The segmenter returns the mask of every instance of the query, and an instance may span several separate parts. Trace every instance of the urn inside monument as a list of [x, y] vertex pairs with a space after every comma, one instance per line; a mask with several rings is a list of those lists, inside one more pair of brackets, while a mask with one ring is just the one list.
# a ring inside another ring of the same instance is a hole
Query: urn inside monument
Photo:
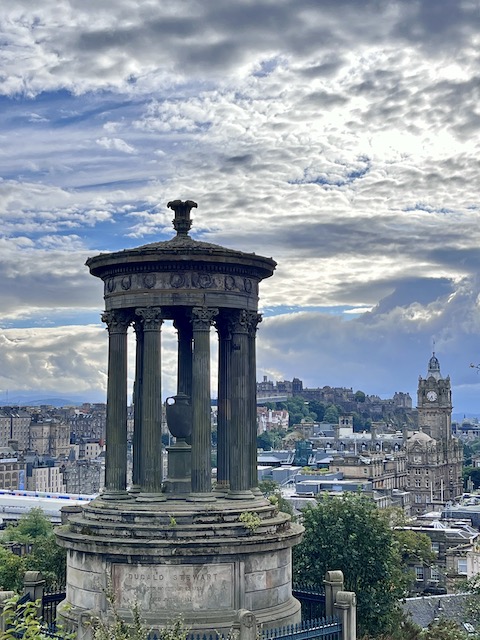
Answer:
[[183, 393], [181, 393], [166, 399], [166, 415], [167, 425], [170, 432], [177, 440], [189, 441], [192, 430], [192, 408], [189, 396]]

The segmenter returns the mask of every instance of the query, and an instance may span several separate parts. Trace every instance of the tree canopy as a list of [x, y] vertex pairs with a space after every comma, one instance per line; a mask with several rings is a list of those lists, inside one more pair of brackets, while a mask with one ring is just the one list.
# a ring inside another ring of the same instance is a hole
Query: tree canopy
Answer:
[[327, 570], [343, 570], [346, 590], [357, 592], [359, 630], [374, 636], [386, 631], [398, 620], [398, 601], [405, 593], [408, 577], [402, 570], [402, 560], [398, 545], [390, 526], [388, 514], [379, 510], [370, 499], [359, 494], [348, 493], [341, 497], [321, 496], [316, 505], [306, 507], [302, 513], [302, 522], [305, 527], [303, 542], [294, 549], [294, 577], [299, 582], [321, 585]]
[[[35, 508], [20, 517], [17, 523], [9, 525], [1, 535], [1, 540], [29, 544], [30, 552], [20, 558], [7, 549], [0, 547], [0, 551], [6, 554], [4, 563], [0, 560], [0, 564], [8, 564], [8, 570], [3, 577], [3, 588], [17, 590], [21, 587], [24, 571], [33, 570], [41, 571], [46, 581], [47, 590], [57, 588], [65, 584], [66, 562], [66, 551], [57, 545], [53, 526], [40, 508]], [[2, 580], [2, 575], [0, 567], [0, 583]]]

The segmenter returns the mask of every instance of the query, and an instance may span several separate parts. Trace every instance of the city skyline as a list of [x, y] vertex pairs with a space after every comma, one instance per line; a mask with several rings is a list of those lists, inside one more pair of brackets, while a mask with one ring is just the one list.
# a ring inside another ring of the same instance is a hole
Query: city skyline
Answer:
[[[478, 40], [480, 13], [478, 0], [329, 2], [236, 0], [223, 6], [211, 1], [176, 4], [126, 0], [96, 4], [46, 1], [34, 8], [24, 0], [15, 0], [3, 10], [0, 88], [0, 213], [2, 222], [0, 272], [0, 396], [23, 392], [102, 399], [106, 385], [107, 335], [101, 322], [102, 288], [84, 265], [89, 256], [169, 239], [173, 234], [167, 201], [179, 198], [197, 201], [191, 235], [197, 239], [275, 258], [278, 264], [275, 275], [260, 285], [260, 306], [264, 318], [258, 330], [258, 379], [265, 375], [274, 380], [302, 378], [306, 386], [344, 386], [389, 398], [396, 390], [410, 393], [415, 407], [417, 376], [424, 376], [431, 351], [437, 352], [443, 376], [451, 375], [454, 412], [479, 413], [480, 375], [469, 364], [480, 362], [479, 280], [480, 252], [478, 169], [480, 115], [478, 111], [480, 63]], [[176, 339], [172, 327], [164, 327], [164, 395], [175, 392]]]

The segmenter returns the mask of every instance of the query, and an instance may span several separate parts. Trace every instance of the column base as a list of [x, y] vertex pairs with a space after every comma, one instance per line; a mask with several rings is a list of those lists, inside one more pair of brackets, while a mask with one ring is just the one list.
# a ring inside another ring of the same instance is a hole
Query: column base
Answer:
[[103, 500], [109, 500], [113, 501], [120, 500], [131, 500], [132, 496], [125, 490], [111, 490], [105, 489], [103, 493], [100, 494], [99, 498]]
[[227, 481], [223, 481], [218, 483], [216, 483], [214, 488], [213, 490], [215, 494], [220, 494], [218, 495], [223, 496], [229, 492], [229, 484]]
[[233, 491], [231, 489], [225, 497], [226, 499], [235, 500], [253, 500], [255, 496], [254, 495], [251, 490]]
[[192, 502], [215, 502], [218, 498], [211, 492], [207, 493], [191, 493], [186, 497], [187, 501]]
[[252, 487], [251, 490], [254, 496], [257, 497], [264, 497], [264, 495], [261, 490], [257, 487]]
[[150, 493], [140, 492], [138, 496], [136, 497], [135, 501], [141, 503], [151, 503], [162, 502], [166, 501], [166, 496], [162, 493]]
[[135, 497], [141, 492], [141, 488], [140, 485], [132, 485], [129, 490], [129, 494], [133, 497]]

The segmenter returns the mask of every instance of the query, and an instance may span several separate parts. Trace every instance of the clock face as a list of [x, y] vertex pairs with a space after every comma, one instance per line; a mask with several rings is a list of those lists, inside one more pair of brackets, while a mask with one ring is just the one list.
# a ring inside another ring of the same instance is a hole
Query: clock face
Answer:
[[426, 396], [429, 401], [435, 401], [437, 398], [437, 393], [434, 391], [431, 391], [427, 392]]

